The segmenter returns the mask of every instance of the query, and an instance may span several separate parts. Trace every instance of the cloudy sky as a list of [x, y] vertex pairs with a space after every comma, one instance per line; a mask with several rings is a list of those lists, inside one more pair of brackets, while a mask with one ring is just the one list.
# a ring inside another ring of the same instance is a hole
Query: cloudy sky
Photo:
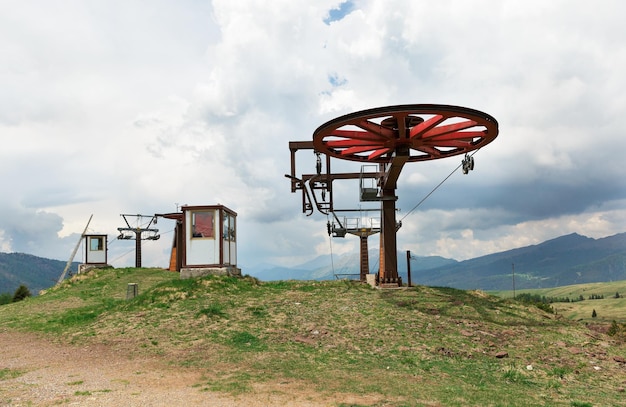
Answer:
[[[117, 228], [125, 225], [120, 213], [151, 214], [176, 211], [177, 205], [224, 204], [238, 213], [239, 263], [244, 272], [262, 263], [290, 266], [323, 254], [357, 252], [358, 238], [328, 239], [325, 215], [304, 216], [299, 194], [291, 194], [289, 180], [283, 176], [290, 169], [289, 141], [311, 140], [314, 129], [332, 118], [360, 110], [398, 104], [452, 104], [484, 111], [499, 120], [500, 136], [475, 154], [476, 168], [466, 176], [459, 170], [417, 208], [411, 209], [460, 164], [460, 157], [407, 164], [399, 179], [397, 207], [404, 226], [398, 231], [398, 248], [419, 255], [439, 255], [460, 260], [536, 243], [573, 232], [596, 238], [626, 232], [626, 181], [624, 121], [626, 110], [626, 4], [618, 0], [581, 1], [577, 0], [444, 0], [438, 1], [396, 0], [237, 1], [163, 0], [0, 0], [0, 250], [67, 260], [90, 215], [94, 214], [88, 232], [109, 234], [109, 262], [118, 267], [134, 265], [134, 242], [116, 240]], [[158, 223], [162, 239], [143, 244], [143, 266], [166, 266], [174, 223], [164, 220]], [[358, 202], [357, 184], [336, 184], [338, 207], [372, 207]], [[315, 167], [314, 154], [299, 153], [299, 172], [312, 173]], [[359, 172], [361, 164], [342, 161], [337, 167]]]

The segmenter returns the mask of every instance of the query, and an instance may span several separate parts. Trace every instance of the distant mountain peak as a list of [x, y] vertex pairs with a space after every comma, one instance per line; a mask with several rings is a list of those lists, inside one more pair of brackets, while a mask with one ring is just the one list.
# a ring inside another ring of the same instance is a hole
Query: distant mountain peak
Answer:
[[595, 240], [593, 239], [575, 232], [565, 235], [561, 236], [551, 239], [545, 241], [544, 244], [556, 241], [584, 241]]

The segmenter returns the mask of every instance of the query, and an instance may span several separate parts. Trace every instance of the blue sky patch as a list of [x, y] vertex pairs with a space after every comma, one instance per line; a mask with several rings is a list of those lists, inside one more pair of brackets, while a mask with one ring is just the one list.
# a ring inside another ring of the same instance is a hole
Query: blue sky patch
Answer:
[[333, 73], [333, 74], [328, 75], [328, 80], [330, 84], [334, 87], [338, 87], [343, 85], [347, 83], [347, 79], [343, 78], [340, 78], [337, 73]]
[[347, 15], [351, 13], [355, 9], [355, 5], [353, 0], [347, 0], [339, 5], [339, 7], [334, 9], [329, 10], [328, 17], [324, 19], [324, 23], [328, 25], [332, 22], [341, 20]]

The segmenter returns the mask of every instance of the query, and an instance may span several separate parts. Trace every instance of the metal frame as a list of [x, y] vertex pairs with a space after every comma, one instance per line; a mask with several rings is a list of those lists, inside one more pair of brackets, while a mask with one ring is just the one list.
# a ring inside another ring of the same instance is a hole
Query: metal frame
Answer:
[[[296, 177], [296, 153], [300, 150], [314, 150], [313, 142], [308, 141], [291, 141], [289, 145], [291, 156], [291, 173], [284, 175], [291, 180], [291, 193], [301, 190], [302, 202], [302, 212], [310, 217], [316, 210], [325, 215], [332, 215], [333, 221], [328, 223], [328, 234], [334, 237], [343, 237], [347, 234], [357, 235], [360, 239], [360, 268], [359, 279], [364, 282], [369, 271], [368, 244], [368, 237], [380, 232], [380, 228], [350, 228], [336, 216], [338, 212], [354, 212], [379, 211], [379, 208], [359, 209], [335, 209], [333, 198], [333, 181], [337, 180], [358, 179], [365, 177], [361, 172], [345, 173], [331, 173], [331, 157], [326, 154], [325, 167], [326, 171], [322, 173], [321, 159], [318, 154], [316, 164], [317, 174], [306, 174]], [[376, 179], [380, 175], [376, 172], [365, 175], [366, 178]]]

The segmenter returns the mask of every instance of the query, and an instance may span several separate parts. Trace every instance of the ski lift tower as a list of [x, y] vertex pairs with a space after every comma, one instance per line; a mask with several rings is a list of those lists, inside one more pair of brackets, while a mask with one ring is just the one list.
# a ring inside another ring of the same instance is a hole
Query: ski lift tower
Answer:
[[[156, 215], [152, 216], [139, 214], [135, 215], [125, 214], [121, 214], [125, 222], [127, 227], [121, 227], [117, 228], [120, 233], [117, 238], [121, 240], [135, 240], [135, 268], [142, 268], [142, 254], [141, 247], [142, 249], [141, 240], [157, 240], [161, 237], [158, 233], [159, 230], [155, 228], [151, 228], [152, 225], [157, 223], [157, 219]], [[127, 217], [134, 217], [136, 218], [138, 226], [134, 227], [131, 226]], [[147, 227], [143, 227], [139, 226], [143, 218], [150, 218]]]
[[[481, 148], [495, 139], [498, 134], [498, 123], [491, 115], [472, 109], [456, 106], [428, 104], [414, 104], [376, 108], [345, 115], [329, 121], [315, 130], [312, 142], [290, 142], [291, 160], [291, 191], [302, 190], [303, 211], [309, 215], [316, 209], [325, 214], [334, 213], [332, 182], [338, 179], [360, 179], [360, 195], [362, 201], [380, 201], [381, 220], [380, 233], [380, 262], [377, 284], [382, 287], [390, 287], [402, 285], [397, 270], [396, 233], [399, 227], [395, 219], [397, 181], [405, 163], [438, 159], [465, 154], [464, 170], [473, 168], [473, 158], [467, 153]], [[317, 174], [305, 174], [297, 178], [295, 172], [295, 152], [300, 149], [313, 149], [318, 156]], [[334, 174], [330, 171], [330, 157], [363, 163], [361, 172]], [[320, 154], [326, 155], [326, 173], [322, 174]], [[377, 166], [377, 171], [363, 171], [365, 167]], [[373, 184], [368, 185], [368, 180], [375, 180]]]

